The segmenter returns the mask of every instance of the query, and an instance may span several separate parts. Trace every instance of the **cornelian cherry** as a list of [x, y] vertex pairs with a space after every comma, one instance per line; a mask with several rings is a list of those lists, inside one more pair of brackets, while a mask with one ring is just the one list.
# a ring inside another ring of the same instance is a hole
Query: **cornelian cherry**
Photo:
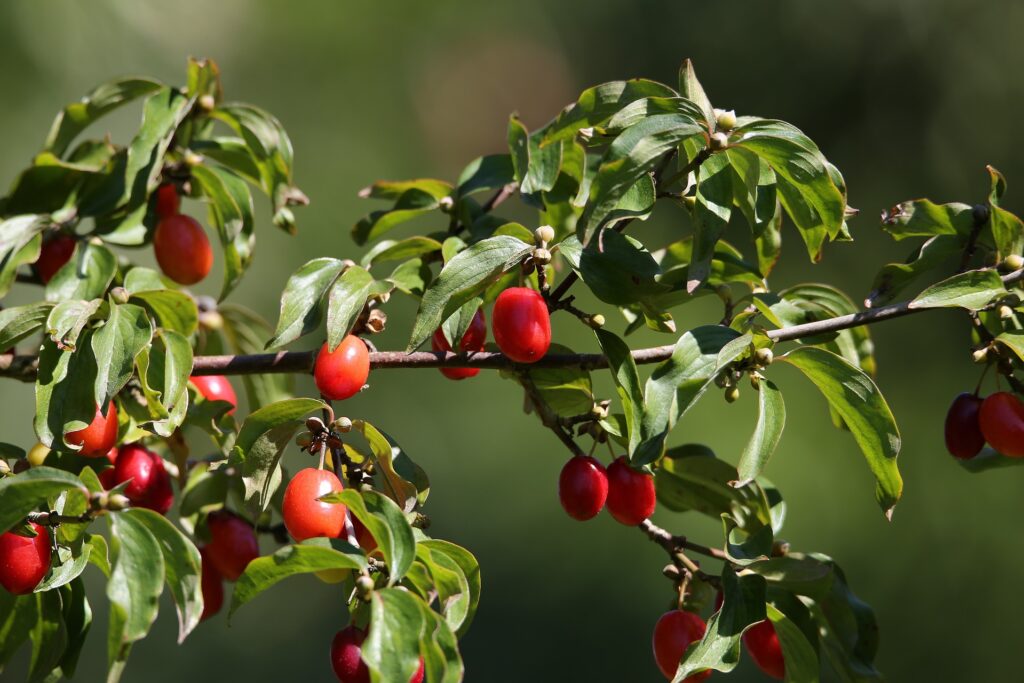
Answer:
[[124, 494], [134, 506], [150, 509], [161, 514], [166, 514], [173, 504], [173, 490], [170, 477], [165, 468], [163, 459], [155, 453], [138, 444], [127, 444], [120, 448], [114, 465], [112, 479], [115, 485], [128, 482]]
[[314, 368], [314, 378], [317, 388], [324, 397], [331, 400], [344, 400], [358, 393], [366, 383], [369, 372], [369, 355], [366, 345], [358, 336], [347, 335], [333, 352], [329, 351], [327, 342], [322, 346], [317, 356]]
[[259, 556], [258, 540], [251, 524], [229, 511], [221, 510], [210, 514], [206, 520], [211, 540], [206, 547], [207, 555], [216, 571], [229, 581], [235, 581], [243, 573], [250, 562]]
[[155, 202], [154, 206], [156, 215], [161, 219], [170, 216], [178, 214], [180, 210], [180, 196], [177, 189], [173, 183], [163, 183], [157, 189], [155, 193]]
[[69, 444], [81, 447], [79, 454], [86, 457], [95, 458], [104, 456], [116, 443], [118, 431], [118, 424], [117, 411], [114, 403], [112, 400], [108, 406], [105, 417], [98, 408], [92, 422], [86, 427], [66, 434], [65, 441]]
[[[668, 680], [673, 680], [683, 655], [691, 643], [702, 639], [706, 630], [706, 624], [697, 614], [680, 610], [673, 610], [662, 615], [655, 625], [652, 642], [655, 660], [659, 669]], [[683, 683], [697, 683], [706, 679], [712, 674], [709, 670], [686, 677]]]
[[[459, 343], [459, 352], [478, 352], [484, 349], [486, 338], [486, 321], [482, 310], [478, 309], [465, 333]], [[479, 372], [479, 368], [440, 368], [441, 373], [446, 377], [453, 380], [460, 380], [476, 376]], [[451, 345], [446, 338], [442, 329], [438, 328], [433, 335], [431, 342], [433, 351], [452, 351]]]
[[375, 539], [369, 531], [358, 518], [350, 514], [349, 518], [352, 524], [356, 540], [359, 546], [365, 553], [370, 554], [378, 547]]
[[200, 548], [201, 562], [201, 588], [204, 601], [204, 608], [201, 617], [201, 622], [215, 615], [222, 608], [224, 597], [223, 579], [208, 558], [207, 548]]
[[49, 570], [51, 561], [50, 534], [44, 526], [31, 522], [31, 526], [37, 535], [33, 537], [21, 536], [10, 531], [0, 534], [0, 586], [16, 596], [31, 593]]
[[991, 395], [983, 401], [979, 414], [980, 429], [985, 439], [997, 452], [1010, 457], [1024, 457], [1024, 405], [1014, 394], [1007, 392], [1000, 392]]
[[785, 663], [780, 643], [772, 622], [768, 620], [764, 620], [755, 624], [745, 631], [742, 637], [743, 642], [755, 663], [761, 671], [770, 677], [781, 680], [785, 678]]
[[[368, 668], [361, 658], [361, 646], [366, 637], [366, 633], [357, 627], [350, 625], [336, 634], [331, 645], [331, 660], [332, 668], [337, 678], [340, 683], [370, 683], [370, 676]], [[408, 683], [424, 683], [424, 663], [421, 656], [419, 663], [419, 667], [410, 679]]]
[[944, 433], [947, 449], [955, 457], [961, 459], [970, 459], [977, 455], [986, 443], [979, 424], [979, 413], [983, 400], [975, 394], [967, 393], [962, 393], [953, 400], [946, 417]]
[[153, 239], [154, 252], [160, 268], [171, 280], [184, 285], [196, 284], [205, 278], [212, 266], [213, 256], [209, 240], [201, 225], [191, 217], [179, 214], [163, 217], [158, 224]]
[[227, 413], [232, 415], [237, 407], [237, 395], [232, 385], [226, 377], [218, 375], [209, 375], [205, 376], [192, 376], [189, 381], [194, 385], [199, 393], [207, 400], [218, 400], [230, 403], [232, 407]]
[[336, 475], [330, 471], [313, 468], [307, 468], [295, 473], [285, 491], [282, 507], [282, 515], [286, 529], [297, 542], [316, 537], [336, 538], [341, 535], [345, 525], [346, 509], [344, 505], [321, 502], [317, 499], [329, 493], [343, 490], [342, 484]]
[[492, 327], [495, 340], [502, 353], [517, 362], [532, 363], [540, 360], [548, 350], [551, 342], [550, 318], [546, 302], [540, 293], [530, 288], [514, 287], [505, 290], [496, 298], [492, 314]]
[[75, 250], [76, 240], [71, 236], [64, 234], [58, 234], [43, 242], [40, 255], [34, 265], [35, 272], [44, 284], [49, 282], [52, 278], [71, 258]]
[[606, 505], [612, 517], [624, 525], [635, 526], [652, 515], [656, 506], [656, 499], [654, 481], [652, 475], [633, 469], [624, 456], [620, 456], [607, 468], [608, 490]]
[[581, 521], [589, 520], [597, 515], [604, 506], [608, 495], [609, 484], [605, 469], [593, 456], [573, 456], [562, 469], [559, 479], [559, 499], [564, 510], [574, 519]]

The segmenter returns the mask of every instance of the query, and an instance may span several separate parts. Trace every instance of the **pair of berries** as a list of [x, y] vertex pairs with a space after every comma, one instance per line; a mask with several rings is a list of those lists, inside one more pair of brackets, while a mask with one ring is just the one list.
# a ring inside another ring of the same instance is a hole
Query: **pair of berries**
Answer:
[[155, 212], [159, 220], [153, 238], [154, 255], [163, 273], [172, 280], [183, 285], [190, 285], [198, 283], [206, 277], [212, 267], [213, 259], [212, 249], [208, 238], [202, 227], [195, 219], [180, 213], [180, 197], [175, 186], [169, 183], [164, 183], [156, 190]]
[[606, 470], [594, 457], [581, 455], [572, 457], [562, 469], [559, 479], [559, 499], [564, 509], [572, 518], [582, 521], [594, 518], [606, 504], [610, 513], [619, 523], [630, 526], [638, 525], [653, 514], [656, 504], [655, 487], [653, 477], [630, 466], [625, 456], [617, 458]]
[[204, 610], [201, 618], [204, 620], [216, 614], [222, 607], [224, 598], [223, 580], [236, 581], [242, 574], [250, 562], [259, 556], [258, 540], [253, 527], [248, 521], [225, 509], [210, 513], [207, 518], [207, 527], [210, 541], [200, 549], [202, 561], [201, 586], [204, 599]]
[[[683, 655], [691, 644], [703, 638], [706, 631], [706, 624], [698, 614], [681, 610], [672, 610], [662, 615], [655, 626], [652, 638], [652, 643], [655, 660], [659, 669], [668, 680], [673, 680]], [[785, 678], [785, 664], [780, 642], [771, 621], [764, 620], [749, 627], [742, 636], [743, 643], [759, 669], [769, 677], [781, 680]], [[688, 676], [683, 683], [698, 683], [708, 678], [712, 674], [709, 670]], [[721, 594], [719, 594], [717, 609], [721, 608]]]
[[986, 442], [999, 453], [1011, 457], [1024, 457], [1024, 405], [1018, 397], [1008, 392], [998, 392], [983, 399], [975, 394], [963, 393], [956, 397], [948, 411], [945, 423], [945, 440], [947, 448], [954, 457], [961, 459], [971, 459], [981, 451]]
[[123, 445], [117, 449], [112, 449], [116, 454], [112, 459], [113, 466], [102, 471], [99, 476], [102, 484], [109, 490], [121, 484], [127, 483], [123, 493], [134, 507], [146, 508], [163, 515], [169, 511], [173, 503], [174, 497], [171, 477], [165, 468], [163, 459], [156, 453], [137, 443]]
[[[361, 647], [368, 633], [355, 626], [349, 626], [336, 634], [332, 642], [330, 654], [332, 668], [337, 678], [340, 683], [370, 683], [370, 676], [369, 671], [361, 656]], [[421, 656], [418, 669], [409, 680], [409, 683], [423, 683], [425, 675], [423, 660]]]

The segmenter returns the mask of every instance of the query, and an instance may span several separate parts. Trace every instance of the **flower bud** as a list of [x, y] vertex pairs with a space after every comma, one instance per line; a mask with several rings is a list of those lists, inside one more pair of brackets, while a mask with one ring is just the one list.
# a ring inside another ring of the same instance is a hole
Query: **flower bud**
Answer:
[[728, 138], [727, 134], [720, 132], [713, 133], [710, 138], [710, 148], [716, 151], [724, 149], [728, 146]]
[[766, 347], [757, 349], [754, 355], [755, 362], [759, 365], [764, 366], [771, 365], [774, 359], [774, 355], [772, 349]]
[[130, 502], [128, 498], [121, 494], [110, 494], [107, 502], [106, 509], [113, 511], [120, 511], [130, 507]]
[[115, 287], [110, 290], [110, 295], [114, 302], [118, 304], [127, 304], [129, 299], [129, 294], [124, 287]]
[[737, 118], [734, 110], [725, 110], [715, 109], [716, 121], [717, 130], [729, 131], [736, 127]]
[[552, 242], [555, 237], [555, 232], [553, 227], [549, 225], [544, 225], [537, 228], [534, 233], [536, 239], [539, 243], [544, 244]]
[[347, 433], [351, 431], [353, 425], [351, 419], [343, 416], [336, 419], [332, 424], [333, 429], [342, 433]]
[[454, 207], [454, 201], [451, 196], [446, 196], [441, 198], [438, 202], [439, 207], [442, 212], [446, 213], [450, 213]]
[[1004, 270], [1012, 272], [1024, 268], [1024, 257], [1017, 254], [1011, 254], [1004, 259], [1001, 264]]
[[594, 329], [600, 329], [605, 325], [606, 321], [605, 317], [601, 314], [595, 314], [588, 317], [585, 322]]
[[549, 264], [552, 258], [551, 254], [546, 248], [536, 248], [533, 253], [533, 261], [537, 264], [541, 266]]
[[207, 112], [214, 111], [216, 104], [216, 99], [210, 94], [204, 94], [198, 98], [197, 103], [201, 110]]
[[729, 403], [733, 403], [738, 399], [740, 395], [740, 389], [736, 386], [730, 386], [725, 392], [725, 400]]

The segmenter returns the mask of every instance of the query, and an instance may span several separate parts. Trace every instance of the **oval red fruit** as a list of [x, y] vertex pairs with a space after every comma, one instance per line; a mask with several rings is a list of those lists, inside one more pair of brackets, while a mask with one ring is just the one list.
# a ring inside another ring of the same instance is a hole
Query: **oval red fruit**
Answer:
[[[482, 309], [478, 309], [460, 342], [458, 350], [462, 353], [483, 351], [486, 340], [486, 321]], [[453, 380], [460, 380], [476, 376], [479, 372], [479, 368], [440, 368], [441, 373], [446, 377]], [[432, 336], [431, 344], [434, 351], [452, 351], [452, 347], [446, 338], [442, 329], [438, 328]]]
[[154, 207], [156, 215], [161, 219], [170, 216], [178, 214], [180, 210], [180, 196], [176, 187], [173, 183], [163, 183], [157, 189], [155, 193], [155, 202]]
[[50, 535], [46, 528], [36, 523], [29, 523], [37, 535], [33, 537], [20, 536], [9, 531], [0, 535], [0, 585], [15, 596], [31, 593], [49, 570], [51, 559]]
[[372, 553], [378, 547], [375, 539], [369, 531], [358, 518], [350, 513], [349, 518], [352, 523], [354, 534], [359, 547], [367, 554]]
[[201, 621], [208, 619], [220, 611], [223, 605], [224, 594], [223, 579], [209, 559], [207, 550], [204, 546], [200, 551], [202, 561], [201, 570], [201, 588], [204, 601], [204, 608], [201, 617]]
[[158, 263], [163, 273], [172, 280], [182, 285], [192, 285], [204, 279], [212, 267], [213, 255], [209, 240], [201, 225], [191, 217], [179, 214], [163, 217], [158, 224], [153, 239], [154, 252]]
[[218, 375], [208, 375], [206, 376], [194, 376], [190, 377], [190, 381], [196, 388], [199, 393], [207, 400], [218, 400], [227, 402], [232, 405], [232, 409], [227, 412], [232, 415], [237, 407], [237, 395], [232, 385], [226, 377]]
[[57, 272], [62, 267], [70, 260], [75, 250], [76, 240], [71, 236], [64, 234], [58, 234], [43, 242], [39, 257], [34, 265], [35, 272], [43, 283], [48, 283]]
[[980, 429], [986, 441], [998, 452], [1008, 457], [1024, 457], [1024, 405], [1015, 395], [1008, 392], [999, 392], [986, 398], [982, 404], [979, 414]]
[[606, 505], [613, 518], [625, 525], [635, 526], [652, 515], [656, 506], [654, 479], [651, 475], [631, 468], [624, 455], [615, 460], [607, 469], [608, 489]]
[[358, 393], [367, 382], [369, 371], [369, 355], [366, 345], [358, 336], [347, 335], [333, 352], [329, 351], [327, 342], [322, 346], [317, 356], [314, 368], [314, 378], [317, 388], [324, 397], [331, 400], [344, 400]]
[[347, 509], [344, 505], [321, 502], [317, 499], [329, 493], [343, 490], [342, 484], [335, 474], [329, 471], [307, 468], [295, 473], [285, 491], [282, 507], [282, 515], [286, 529], [297, 542], [316, 537], [336, 538], [340, 536], [344, 529]]
[[173, 505], [173, 490], [170, 477], [165, 468], [163, 459], [155, 453], [138, 444], [128, 444], [120, 447], [114, 466], [113, 481], [117, 484], [128, 482], [123, 494], [131, 501], [133, 506], [147, 508], [164, 515]]
[[[655, 660], [659, 669], [668, 681], [673, 679], [683, 655], [691, 643], [702, 638], [706, 630], [706, 623], [696, 614], [680, 610], [673, 610], [662, 615], [656, 623], [653, 634], [652, 643]], [[685, 679], [683, 683], [697, 683], [709, 677], [711, 670], [691, 675]]]
[[761, 671], [770, 677], [781, 680], [785, 678], [785, 662], [777, 634], [771, 621], [765, 620], [755, 624], [745, 631], [742, 637], [743, 642], [755, 663]]
[[118, 429], [117, 411], [113, 401], [108, 404], [107, 415], [104, 416], [98, 408], [92, 422], [85, 428], [67, 433], [64, 440], [69, 444], [81, 447], [79, 454], [86, 457], [102, 457], [116, 444]]
[[946, 417], [944, 428], [945, 443], [949, 452], [954, 456], [960, 459], [970, 459], [977, 455], [985, 445], [985, 439], [981, 431], [979, 420], [979, 413], [983, 400], [975, 394], [963, 393], [956, 397], [950, 407]]
[[496, 299], [492, 314], [492, 325], [495, 341], [502, 352], [514, 361], [522, 363], [532, 363], [540, 360], [548, 350], [551, 342], [550, 317], [546, 303], [541, 293], [529, 288], [515, 287], [504, 290]]
[[[357, 627], [350, 625], [336, 634], [332, 642], [330, 655], [332, 667], [339, 683], [370, 683], [370, 678], [368, 668], [361, 658], [361, 646], [366, 637], [366, 633]], [[424, 660], [420, 657], [418, 669], [410, 679], [408, 683], [423, 683], [424, 677]]]
[[206, 545], [207, 554], [214, 568], [226, 579], [234, 581], [243, 573], [250, 562], [259, 556], [258, 541], [253, 527], [246, 521], [229, 511], [222, 510], [211, 513], [208, 517], [207, 524], [211, 541]]
[[608, 495], [609, 484], [605, 469], [595, 458], [588, 456], [574, 456], [564, 465], [559, 478], [559, 499], [564, 510], [574, 519], [581, 521], [589, 520], [598, 514], [604, 506]]

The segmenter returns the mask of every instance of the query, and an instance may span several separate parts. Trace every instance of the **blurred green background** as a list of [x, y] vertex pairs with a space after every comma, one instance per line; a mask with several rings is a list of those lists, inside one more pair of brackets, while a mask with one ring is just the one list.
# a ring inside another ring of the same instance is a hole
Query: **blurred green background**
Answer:
[[[295, 142], [297, 181], [313, 202], [297, 213], [301, 233], [292, 239], [274, 229], [262, 203], [254, 268], [234, 298], [276, 321], [277, 297], [290, 271], [314, 256], [357, 257], [348, 228], [371, 207], [355, 194], [373, 179], [430, 176], [452, 179], [474, 155], [503, 150], [507, 114], [517, 110], [531, 128], [541, 125], [589, 84], [641, 75], [674, 84], [677, 65], [689, 55], [715, 106], [787, 120], [804, 129], [844, 173], [860, 217], [851, 224], [857, 243], [827, 247], [824, 262], [812, 267], [792, 230], [774, 286], [814, 280], [839, 284], [860, 301], [877, 267], [911, 251], [880, 234], [878, 211], [913, 196], [976, 202], [987, 194], [986, 162], [1007, 174], [1010, 209], [1022, 207], [1024, 129], [1013, 122], [1024, 104], [1023, 4], [1009, 0], [877, 0], [704, 3], [651, 0], [472, 2], [198, 2], [40, 2], [9, 0], [0, 5], [0, 182], [9, 183], [41, 145], [55, 111], [102, 80], [130, 72], [182, 83], [187, 55], [208, 56], [220, 62], [227, 99], [257, 103], [280, 117]], [[1016, 668], [1021, 595], [1015, 567], [1024, 562], [1016, 521], [1024, 507], [1019, 469], [967, 474], [944, 452], [940, 427], [949, 400], [978, 380], [967, 349], [967, 320], [956, 313], [931, 313], [875, 327], [881, 384], [901, 424], [906, 492], [890, 525], [873, 502], [871, 478], [851, 437], [832, 428], [824, 405], [805, 380], [786, 367], [772, 373], [789, 403], [789, 427], [767, 472], [787, 497], [790, 517], [784, 535], [796, 549], [824, 551], [842, 563], [855, 590], [877, 610], [883, 637], [878, 664], [891, 680], [1010, 680]], [[560, 444], [520, 409], [521, 393], [491, 372], [458, 384], [421, 370], [374, 372], [371, 390], [344, 405], [343, 412], [368, 419], [392, 433], [432, 477], [431, 532], [471, 548], [483, 565], [484, 597], [475, 624], [463, 644], [468, 681], [660, 681], [649, 650], [650, 629], [671, 598], [671, 585], [660, 576], [664, 553], [605, 514], [588, 524], [573, 523], [558, 507], [556, 476], [566, 457]], [[295, 578], [243, 609], [230, 628], [221, 616], [202, 625], [182, 647], [174, 644], [174, 613], [167, 604], [150, 638], [137, 646], [124, 681], [331, 680], [327, 656], [331, 636], [346, 621], [342, 595], [311, 578]], [[748, 391], [736, 406], [726, 406], [713, 391], [677, 428], [672, 442], [701, 441], [733, 461], [753, 426], [754, 402]], [[2, 440], [31, 444], [31, 387], [3, 385]], [[98, 620], [77, 678], [93, 682], [103, 679], [105, 600], [93, 581]], [[657, 522], [711, 544], [720, 543], [718, 526], [694, 517], [656, 514]], [[674, 208], [665, 205], [637, 234], [658, 245], [680, 231]], [[413, 308], [394, 300], [382, 348], [402, 347]], [[594, 343], [569, 317], [555, 319], [555, 338], [589, 351]], [[704, 299], [679, 315], [681, 329], [718, 318], [718, 308]], [[135, 109], [101, 124], [122, 141], [138, 117]], [[730, 680], [762, 680], [747, 658]], [[634, 346], [672, 341], [651, 335], [633, 338]]]

